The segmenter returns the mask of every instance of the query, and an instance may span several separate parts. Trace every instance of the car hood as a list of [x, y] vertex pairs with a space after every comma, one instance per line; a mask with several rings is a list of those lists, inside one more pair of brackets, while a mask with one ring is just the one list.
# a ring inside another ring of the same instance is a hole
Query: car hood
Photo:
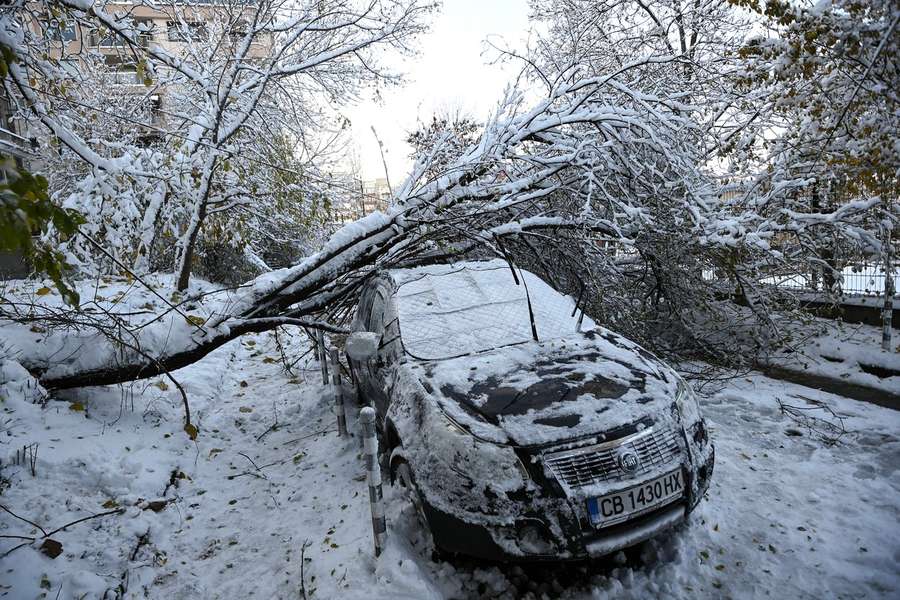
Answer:
[[605, 434], [639, 422], [655, 421], [659, 417], [671, 418], [677, 382], [675, 373], [651, 354], [636, 344], [602, 327], [588, 332], [561, 339], [515, 345], [480, 354], [445, 360], [416, 363], [413, 368], [426, 391], [434, 397], [447, 415], [474, 435], [486, 440], [523, 446], [550, 444], [595, 435], [602, 440]]

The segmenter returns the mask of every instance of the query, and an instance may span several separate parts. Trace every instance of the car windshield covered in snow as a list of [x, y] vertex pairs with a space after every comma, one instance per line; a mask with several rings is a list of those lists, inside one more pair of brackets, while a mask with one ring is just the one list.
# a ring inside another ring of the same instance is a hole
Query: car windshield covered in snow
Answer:
[[[535, 275], [525, 271], [517, 271], [518, 285], [507, 263], [497, 260], [464, 267], [435, 266], [405, 271], [397, 292], [397, 306], [404, 347], [407, 353], [416, 358], [428, 360], [449, 358], [533, 340], [529, 303], [530, 299], [537, 336], [540, 341], [568, 336], [574, 334], [578, 315], [573, 316], [575, 306], [572, 299], [557, 292]], [[593, 321], [585, 317], [582, 329], [594, 327]]]

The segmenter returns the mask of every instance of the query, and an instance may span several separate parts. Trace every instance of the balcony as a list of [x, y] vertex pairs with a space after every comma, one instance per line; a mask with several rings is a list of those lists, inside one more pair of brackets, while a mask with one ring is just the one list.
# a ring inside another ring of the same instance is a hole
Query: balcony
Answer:
[[[95, 31], [89, 34], [88, 39], [88, 44], [93, 47], [102, 48], [125, 48], [129, 47], [129, 43], [119, 36], [111, 33], [102, 34]], [[148, 47], [154, 38], [152, 34], [147, 33], [138, 35], [136, 40], [139, 47]]]

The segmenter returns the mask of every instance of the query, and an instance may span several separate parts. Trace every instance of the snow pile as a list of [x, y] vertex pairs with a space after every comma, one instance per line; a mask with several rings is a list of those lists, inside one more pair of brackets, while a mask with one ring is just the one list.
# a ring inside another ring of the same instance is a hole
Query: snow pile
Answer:
[[780, 349], [765, 359], [767, 364], [797, 372], [807, 373], [876, 389], [900, 396], [900, 332], [894, 331], [894, 349], [885, 352], [881, 347], [881, 328], [860, 324], [852, 324], [816, 318], [810, 325], [794, 334], [797, 344]]
[[0, 402], [17, 397], [27, 403], [36, 403], [42, 400], [46, 396], [46, 392], [24, 367], [14, 360], [2, 356], [3, 349], [0, 345]]

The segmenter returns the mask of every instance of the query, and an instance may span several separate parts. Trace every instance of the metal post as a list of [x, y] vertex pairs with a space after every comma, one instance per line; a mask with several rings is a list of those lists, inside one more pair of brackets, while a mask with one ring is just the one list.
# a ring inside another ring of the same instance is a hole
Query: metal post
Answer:
[[884, 287], [884, 301], [882, 315], [883, 326], [882, 339], [882, 349], [887, 352], [892, 351], [892, 319], [894, 292], [893, 272], [892, 261], [891, 231], [893, 224], [889, 221], [884, 222], [884, 246], [883, 255], [885, 276]]
[[337, 348], [331, 348], [330, 352], [332, 384], [339, 437], [345, 437], [348, 435], [345, 410], [342, 389], [340, 367], [339, 356], [339, 352]]
[[318, 354], [323, 385], [328, 385], [328, 365], [327, 367], [328, 355], [325, 345], [324, 334], [320, 329], [316, 331], [316, 337], [318, 350]]
[[369, 495], [376, 557], [380, 556], [385, 544], [386, 534], [386, 524], [380, 466], [378, 460], [378, 445], [375, 426], [376, 414], [373, 407], [365, 407], [360, 411], [359, 418], [362, 427], [363, 447], [363, 452], [367, 474], [367, 479], [369, 490]]

